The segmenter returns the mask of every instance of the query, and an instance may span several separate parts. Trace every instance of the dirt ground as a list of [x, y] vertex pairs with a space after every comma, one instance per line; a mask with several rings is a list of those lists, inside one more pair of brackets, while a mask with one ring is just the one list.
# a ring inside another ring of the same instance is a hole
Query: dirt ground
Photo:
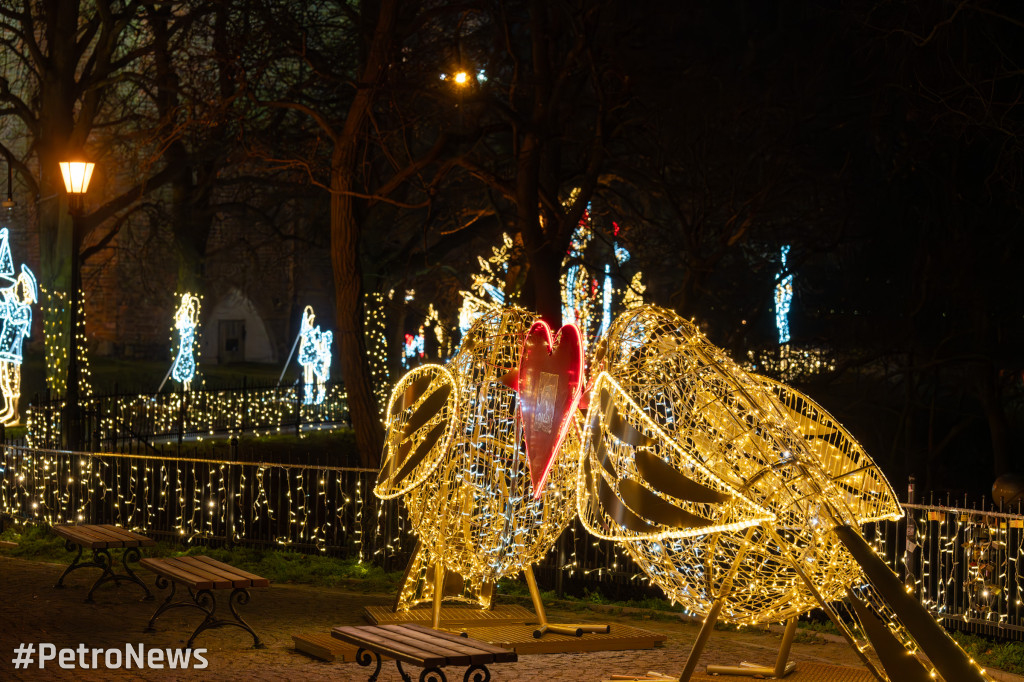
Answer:
[[[353, 663], [327, 663], [295, 651], [292, 634], [327, 633], [334, 626], [363, 624], [362, 611], [366, 605], [388, 605], [389, 595], [368, 595], [336, 589], [276, 584], [265, 590], [253, 590], [251, 602], [239, 610], [268, 646], [256, 651], [248, 634], [234, 627], [203, 632], [194, 646], [205, 649], [206, 669], [108, 669], [104, 664], [104, 653], [100, 653], [96, 670], [86, 654], [87, 671], [80, 666], [77, 650], [81, 644], [88, 650], [143, 645], [147, 648], [180, 648], [201, 619], [196, 609], [170, 609], [157, 623], [157, 633], [142, 632], [165, 593], [155, 589], [150, 573], [139, 571], [158, 599], [144, 603], [137, 585], [102, 585], [95, 594], [95, 605], [82, 601], [97, 574], [96, 569], [83, 569], [71, 574], [64, 590], [52, 587], [65, 566], [0, 557], [0, 680], [74, 679], [79, 680], [173, 680], [180, 679], [337, 681], [366, 680], [370, 670]], [[520, 656], [519, 662], [489, 666], [493, 680], [543, 680], [547, 682], [609, 679], [612, 674], [638, 674], [653, 671], [679, 675], [699, 627], [688, 622], [552, 610], [547, 614], [552, 622], [618, 622], [667, 634], [665, 645], [646, 650]], [[828, 641], [801, 641], [799, 636], [790, 658], [798, 663], [797, 671], [786, 679], [794, 681], [821, 679], [870, 680], [853, 651], [843, 643]], [[714, 631], [700, 661], [699, 672], [708, 664], [738, 664], [742, 659], [766, 665], [774, 662], [779, 636], [750, 630], [740, 632]], [[76, 669], [62, 669], [56, 659], [39, 668], [38, 651], [42, 643], [75, 650]], [[34, 663], [14, 669], [15, 648], [30, 643], [37, 645]], [[401, 679], [393, 663], [385, 660], [379, 680], [389, 682]], [[811, 675], [815, 664], [828, 666], [828, 677]], [[447, 669], [450, 680], [462, 679], [462, 670]], [[1003, 673], [1000, 680], [1024, 680], [1024, 678]], [[751, 678], [705, 678], [702, 674], [693, 679], [747, 679]], [[414, 680], [420, 670], [411, 666]]]

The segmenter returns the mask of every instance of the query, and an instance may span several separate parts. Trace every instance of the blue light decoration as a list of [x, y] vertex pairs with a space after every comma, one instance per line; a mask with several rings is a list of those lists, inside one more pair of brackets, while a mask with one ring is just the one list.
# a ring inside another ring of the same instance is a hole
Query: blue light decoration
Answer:
[[300, 334], [299, 362], [303, 369], [304, 391], [303, 403], [307, 405], [319, 405], [323, 403], [326, 393], [326, 384], [329, 379], [331, 360], [331, 348], [334, 334], [329, 330], [321, 330], [319, 326], [313, 324], [315, 317], [312, 306], [305, 306]]
[[403, 352], [401, 360], [403, 368], [409, 369], [416, 358], [422, 359], [425, 355], [425, 332], [423, 327], [421, 326], [417, 334], [406, 333], [404, 336]]
[[9, 242], [8, 228], [0, 228], [0, 281], [8, 285], [0, 288], [0, 391], [4, 400], [3, 409], [0, 413], [0, 424], [15, 425], [19, 420], [18, 410], [21, 382], [22, 346], [24, 339], [30, 334], [32, 318], [31, 306], [38, 301], [37, 279], [25, 264], [20, 265], [20, 273], [16, 278]]
[[781, 269], [776, 276], [775, 297], [775, 309], [776, 325], [778, 332], [780, 345], [790, 343], [790, 334], [788, 317], [793, 296], [793, 274], [788, 272], [787, 257], [790, 250], [790, 245], [783, 245], [781, 249]]
[[196, 338], [196, 332], [199, 318], [200, 300], [197, 296], [189, 293], [184, 293], [175, 315], [175, 328], [178, 333], [178, 350], [171, 371], [172, 378], [181, 384], [184, 391], [188, 391], [196, 372], [197, 363], [195, 358]]
[[[634, 308], [643, 304], [643, 294], [646, 288], [642, 282], [642, 273], [636, 272], [626, 286], [619, 288], [614, 286], [611, 262], [605, 263], [603, 270], [603, 281], [591, 273], [583, 262], [588, 248], [594, 240], [593, 218], [588, 206], [574, 231], [562, 265], [561, 287], [563, 324], [575, 324], [580, 331], [585, 345], [595, 343], [608, 328], [614, 311]], [[512, 256], [514, 241], [504, 233], [502, 248], [493, 248], [491, 258], [478, 258], [481, 268], [479, 274], [474, 275], [470, 291], [463, 291], [463, 304], [460, 310], [459, 327], [462, 337], [466, 334], [471, 325], [490, 309], [499, 308], [507, 303], [502, 287], [507, 276], [508, 261]], [[620, 267], [631, 259], [630, 251], [618, 242], [621, 226], [612, 221], [612, 252], [616, 262]]]

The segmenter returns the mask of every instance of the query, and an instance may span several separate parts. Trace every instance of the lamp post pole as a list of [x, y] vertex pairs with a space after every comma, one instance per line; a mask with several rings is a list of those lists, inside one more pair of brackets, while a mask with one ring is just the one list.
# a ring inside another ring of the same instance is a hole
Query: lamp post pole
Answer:
[[80, 254], [81, 240], [80, 220], [83, 213], [83, 194], [69, 194], [69, 211], [72, 221], [69, 306], [69, 340], [66, 389], [65, 393], [66, 405], [66, 448], [72, 450], [80, 449], [81, 444], [81, 417], [79, 383], [79, 363], [77, 341], [81, 284]]
[[72, 450], [80, 448], [82, 431], [79, 380], [79, 363], [77, 342], [81, 284], [81, 272], [80, 253], [83, 236], [80, 222], [84, 211], [84, 196], [87, 191], [94, 167], [93, 163], [81, 161], [68, 161], [59, 163], [69, 201], [69, 213], [72, 221], [69, 306], [69, 341], [63, 434], [65, 447]]

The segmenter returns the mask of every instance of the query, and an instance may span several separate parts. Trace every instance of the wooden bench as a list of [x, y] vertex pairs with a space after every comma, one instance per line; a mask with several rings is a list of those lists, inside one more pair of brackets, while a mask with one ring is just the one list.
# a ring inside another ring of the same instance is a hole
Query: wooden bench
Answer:
[[405, 682], [412, 682], [402, 667], [402, 662], [421, 666], [420, 682], [429, 680], [448, 681], [441, 668], [450, 665], [468, 665], [463, 678], [466, 682], [472, 679], [476, 682], [489, 682], [490, 674], [486, 666], [491, 663], [518, 661], [516, 652], [494, 646], [485, 642], [415, 624], [397, 624], [378, 626], [346, 626], [333, 628], [332, 636], [360, 647], [355, 658], [360, 665], [369, 666], [375, 659], [376, 667], [368, 682], [374, 682], [381, 671], [381, 655], [394, 659], [399, 672]]
[[[95, 582], [86, 597], [85, 602], [93, 603], [93, 592], [102, 584], [112, 581], [118, 584], [122, 581], [132, 582], [142, 587], [145, 593], [144, 600], [152, 600], [153, 596], [146, 585], [129, 567], [129, 562], [138, 562], [141, 555], [140, 547], [154, 546], [156, 541], [143, 535], [112, 525], [81, 524], [83, 525], [56, 525], [51, 528], [56, 534], [64, 538], [67, 549], [72, 552], [77, 546], [78, 552], [71, 564], [62, 574], [54, 587], [63, 588], [64, 578], [74, 570], [91, 567], [103, 569], [101, 575]], [[109, 549], [123, 548], [122, 558], [123, 574], [115, 573]], [[82, 552], [86, 549], [92, 550], [92, 561], [81, 561]]]
[[[250, 600], [249, 588], [264, 588], [269, 586], [269, 580], [233, 567], [205, 556], [184, 556], [175, 558], [145, 558], [139, 564], [157, 574], [156, 583], [158, 590], [170, 586], [170, 593], [151, 618], [144, 631], [155, 632], [154, 623], [164, 612], [172, 608], [183, 607], [197, 608], [205, 613], [206, 617], [189, 638], [186, 648], [191, 649], [195, 638], [204, 630], [228, 626], [240, 627], [253, 636], [254, 648], [265, 648], [254, 631], [238, 614], [237, 604], [246, 605]], [[216, 616], [216, 601], [213, 590], [232, 589], [228, 602], [233, 619], [221, 619]], [[174, 603], [175, 589], [180, 584], [187, 588], [191, 597]]]

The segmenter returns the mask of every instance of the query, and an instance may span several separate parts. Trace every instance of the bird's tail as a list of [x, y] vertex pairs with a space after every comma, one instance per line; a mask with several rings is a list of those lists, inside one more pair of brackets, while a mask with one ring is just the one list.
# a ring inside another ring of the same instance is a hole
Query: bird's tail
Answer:
[[[851, 587], [847, 594], [845, 606], [861, 637], [849, 632], [853, 645], [862, 648], [856, 639], [865, 638], [875, 653], [889, 679], [894, 682], [930, 682], [939, 676], [947, 682], [982, 682], [991, 680], [984, 670], [953, 641], [939, 623], [905, 587], [899, 578], [868, 544], [857, 530], [849, 526], [840, 525], [834, 528], [835, 534], [863, 570], [866, 584]], [[925, 663], [915, 654], [920, 650], [929, 660]]]

